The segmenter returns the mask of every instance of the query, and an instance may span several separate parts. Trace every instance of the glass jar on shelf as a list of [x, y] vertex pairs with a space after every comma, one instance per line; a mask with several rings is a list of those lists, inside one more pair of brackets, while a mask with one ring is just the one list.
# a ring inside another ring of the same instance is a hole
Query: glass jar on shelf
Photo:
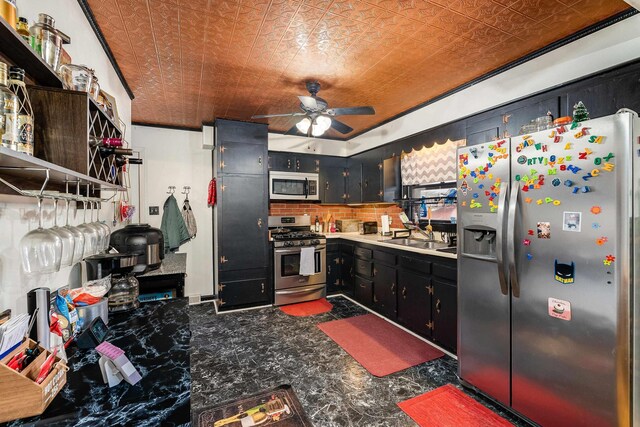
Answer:
[[9, 69], [6, 63], [0, 62], [0, 144], [4, 147], [17, 151], [17, 136], [18, 114], [17, 105], [18, 107], [18, 98], [11, 90], [8, 85], [8, 73]]
[[58, 69], [63, 41], [63, 37], [61, 33], [55, 29], [55, 20], [50, 16], [41, 12], [38, 16], [38, 22], [30, 28], [31, 38], [31, 44], [34, 49], [55, 72]]
[[60, 66], [60, 73], [65, 89], [86, 92], [90, 92], [92, 85], [93, 74], [92, 74], [90, 69], [82, 65], [68, 64]]
[[15, 126], [16, 146], [17, 151], [30, 155], [34, 154], [34, 116], [28, 92], [24, 81], [25, 75], [24, 69], [14, 66], [10, 67], [9, 87], [17, 97], [17, 102], [16, 106], [17, 114], [17, 122]]

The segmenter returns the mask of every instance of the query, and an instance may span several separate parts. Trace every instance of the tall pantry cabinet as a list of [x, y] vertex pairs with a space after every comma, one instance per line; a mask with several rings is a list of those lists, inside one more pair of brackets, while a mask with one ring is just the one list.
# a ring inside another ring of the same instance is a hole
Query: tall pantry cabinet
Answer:
[[220, 310], [245, 307], [271, 303], [272, 288], [269, 271], [268, 216], [268, 153], [267, 148], [268, 136], [267, 125], [218, 119], [215, 123], [214, 167], [217, 185], [217, 202], [214, 212], [214, 254], [216, 261], [216, 290]]

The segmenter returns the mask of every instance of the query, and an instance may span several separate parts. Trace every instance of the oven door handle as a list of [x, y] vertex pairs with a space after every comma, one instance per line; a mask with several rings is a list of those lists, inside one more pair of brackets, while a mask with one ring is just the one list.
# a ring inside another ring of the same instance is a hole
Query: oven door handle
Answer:
[[309, 293], [314, 292], [325, 287], [327, 285], [323, 284], [319, 284], [321, 285], [313, 285], [302, 288], [299, 288], [291, 290], [276, 290], [276, 293], [281, 295], [294, 294], [305, 293]]
[[[294, 248], [290, 249], [275, 249], [275, 254], [283, 254], [300, 253], [300, 248]], [[321, 251], [326, 249], [326, 248], [325, 244], [320, 246], [316, 246], [314, 247], [316, 251]]]

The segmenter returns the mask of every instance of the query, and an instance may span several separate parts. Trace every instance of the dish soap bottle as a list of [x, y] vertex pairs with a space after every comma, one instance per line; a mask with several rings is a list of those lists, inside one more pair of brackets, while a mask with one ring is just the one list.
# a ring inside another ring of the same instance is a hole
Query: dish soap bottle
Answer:
[[427, 216], [427, 209], [425, 196], [422, 196], [421, 199], [420, 209], [419, 216], [421, 218], [426, 218]]

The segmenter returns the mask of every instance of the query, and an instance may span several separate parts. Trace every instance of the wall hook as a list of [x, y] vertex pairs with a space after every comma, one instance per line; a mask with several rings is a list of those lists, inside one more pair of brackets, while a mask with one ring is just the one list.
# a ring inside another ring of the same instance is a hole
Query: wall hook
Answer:
[[169, 192], [168, 190], [167, 194], [173, 195], [175, 191], [176, 187], [174, 186], [168, 186]]

